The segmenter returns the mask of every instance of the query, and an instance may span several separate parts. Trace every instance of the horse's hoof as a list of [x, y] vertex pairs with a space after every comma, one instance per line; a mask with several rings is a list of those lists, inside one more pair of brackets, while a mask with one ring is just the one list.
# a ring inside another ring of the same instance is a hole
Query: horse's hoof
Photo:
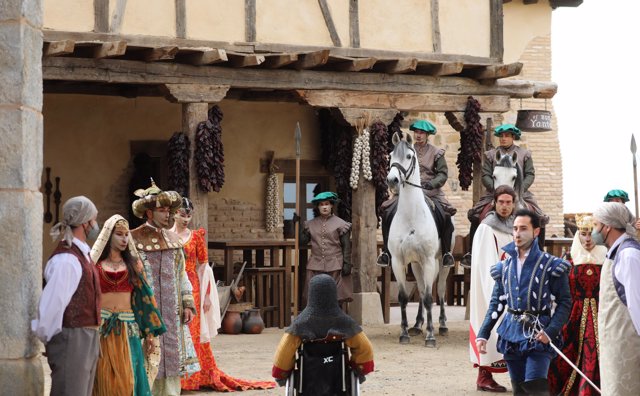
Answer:
[[405, 335], [401, 335], [399, 339], [400, 344], [409, 344], [410, 342], [410, 337]]
[[439, 334], [440, 336], [444, 336], [448, 335], [448, 328], [446, 327], [439, 327]]
[[418, 327], [413, 327], [408, 329], [408, 332], [410, 336], [418, 336], [423, 334], [423, 331]]
[[436, 346], [436, 340], [434, 339], [429, 339], [425, 340], [425, 346], [431, 348], [435, 348]]

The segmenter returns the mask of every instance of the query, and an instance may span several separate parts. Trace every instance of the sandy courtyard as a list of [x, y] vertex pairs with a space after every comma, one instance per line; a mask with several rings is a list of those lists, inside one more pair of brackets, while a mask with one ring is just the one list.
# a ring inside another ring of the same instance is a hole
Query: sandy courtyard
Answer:
[[[488, 393], [475, 391], [475, 382], [477, 370], [473, 369], [468, 357], [468, 321], [464, 321], [464, 307], [448, 307], [449, 336], [436, 336], [438, 345], [435, 349], [425, 348], [423, 338], [413, 338], [410, 345], [402, 345], [398, 344], [399, 328], [399, 308], [392, 308], [392, 325], [367, 326], [364, 330], [374, 345], [375, 363], [375, 371], [367, 376], [367, 380], [362, 386], [362, 395], [484, 395]], [[218, 335], [214, 340], [214, 351], [219, 367], [227, 373], [241, 378], [267, 380], [270, 376], [273, 354], [283, 331], [272, 327], [259, 335]], [[264, 391], [248, 391], [248, 395], [280, 395], [284, 394], [283, 387]], [[508, 374], [497, 374], [495, 379], [510, 390]], [[410, 305], [408, 312], [410, 318], [414, 318], [418, 303]], [[183, 394], [194, 395], [212, 394], [216, 392], [183, 392]], [[48, 395], [49, 379], [47, 374], [45, 395]], [[49, 371], [44, 359], [45, 373]]]

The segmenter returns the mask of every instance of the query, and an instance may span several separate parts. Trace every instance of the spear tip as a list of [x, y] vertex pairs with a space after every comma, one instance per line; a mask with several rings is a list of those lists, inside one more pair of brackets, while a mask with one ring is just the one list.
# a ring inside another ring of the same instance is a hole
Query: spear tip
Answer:
[[631, 145], [631, 151], [635, 156], [637, 148], [635, 138], [633, 133], [632, 132]]

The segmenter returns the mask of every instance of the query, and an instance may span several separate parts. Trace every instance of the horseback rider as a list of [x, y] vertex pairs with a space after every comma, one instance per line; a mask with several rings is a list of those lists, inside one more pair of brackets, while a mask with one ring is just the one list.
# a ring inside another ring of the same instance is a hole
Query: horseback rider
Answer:
[[[529, 190], [535, 179], [535, 169], [530, 151], [514, 144], [514, 140], [520, 140], [521, 136], [521, 130], [512, 124], [504, 124], [495, 128], [494, 135], [499, 138], [499, 147], [491, 149], [485, 152], [482, 170], [482, 183], [486, 189], [485, 193], [468, 212], [468, 218], [471, 223], [470, 236], [472, 240], [478, 226], [492, 207], [494, 189], [499, 186], [494, 186], [494, 169], [498, 158], [505, 155], [514, 156], [522, 172], [522, 196], [517, 198], [522, 200], [537, 214], [541, 217], [541, 236], [538, 238], [541, 244], [544, 240], [544, 226], [548, 221], [548, 217], [543, 213], [533, 195]], [[465, 254], [465, 260], [470, 260], [470, 253]]]
[[[419, 166], [421, 184], [426, 201], [433, 213], [441, 243], [441, 249], [443, 253], [442, 262], [443, 266], [452, 266], [454, 261], [451, 251], [452, 234], [454, 229], [452, 217], [457, 211], [448, 201], [441, 189], [448, 179], [448, 169], [444, 154], [445, 150], [434, 146], [428, 142], [428, 135], [436, 135], [436, 127], [427, 120], [419, 120], [410, 125], [410, 130], [414, 131], [415, 148]], [[392, 260], [387, 247], [390, 226], [397, 209], [398, 196], [394, 195], [382, 204], [384, 212], [382, 218], [383, 250], [377, 260], [377, 264], [381, 266], [388, 266]]]

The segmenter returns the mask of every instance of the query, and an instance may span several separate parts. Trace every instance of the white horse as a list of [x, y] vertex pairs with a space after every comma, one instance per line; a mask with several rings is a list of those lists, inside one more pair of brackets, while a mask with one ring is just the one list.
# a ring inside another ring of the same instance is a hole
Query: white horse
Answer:
[[[394, 146], [390, 159], [390, 170], [386, 180], [390, 187], [398, 192], [398, 208], [390, 226], [388, 242], [388, 249], [391, 255], [392, 269], [398, 284], [399, 292], [398, 299], [400, 303], [402, 316], [400, 342], [404, 344], [409, 343], [411, 335], [418, 335], [422, 333], [421, 327], [424, 322], [423, 307], [427, 310], [427, 319], [425, 346], [436, 347], [436, 340], [433, 333], [432, 308], [432, 286], [437, 275], [441, 275], [437, 287], [440, 300], [439, 332], [443, 335], [447, 333], [444, 299], [446, 280], [449, 268], [443, 268], [437, 257], [441, 257], [438, 233], [432, 213], [427, 204], [421, 187], [418, 162], [413, 144], [413, 138], [409, 135], [402, 141], [396, 132], [392, 139]], [[415, 276], [420, 298], [420, 302], [415, 325], [408, 330], [406, 308], [408, 301], [406, 278], [406, 271], [409, 263]]]
[[516, 210], [521, 209], [527, 209], [528, 207], [523, 197], [524, 191], [522, 182], [523, 178], [522, 171], [517, 161], [517, 153], [503, 155], [497, 150], [495, 155], [496, 164], [493, 173], [494, 187], [505, 185], [513, 188], [516, 194], [516, 200], [514, 204]]

